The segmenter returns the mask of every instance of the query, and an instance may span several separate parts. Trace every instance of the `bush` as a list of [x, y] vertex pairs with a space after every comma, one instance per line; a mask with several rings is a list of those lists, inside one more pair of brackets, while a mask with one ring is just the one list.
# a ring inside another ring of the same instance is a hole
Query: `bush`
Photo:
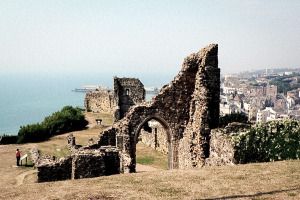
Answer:
[[4, 134], [4, 135], [0, 137], [0, 144], [16, 144], [17, 142], [18, 136], [13, 136]]
[[300, 125], [298, 121], [294, 120], [281, 120], [279, 121], [271, 121], [260, 125], [256, 125], [249, 130], [251, 131], [240, 133], [231, 133], [232, 141], [236, 151], [235, 159], [240, 163], [259, 162], [276, 161], [280, 160], [293, 159], [299, 159], [300, 155]]
[[225, 116], [221, 116], [219, 119], [219, 127], [224, 127], [228, 125], [230, 123], [234, 122], [247, 123], [248, 119], [244, 114], [240, 113], [234, 113], [230, 114], [226, 114]]
[[60, 134], [72, 131], [83, 129], [89, 123], [85, 120], [84, 116], [79, 108], [74, 108], [71, 106], [65, 106], [61, 111], [53, 113], [51, 116], [46, 117], [42, 123], [33, 124], [21, 127], [18, 134], [18, 143], [31, 142], [36, 142], [45, 140], [54, 135]]

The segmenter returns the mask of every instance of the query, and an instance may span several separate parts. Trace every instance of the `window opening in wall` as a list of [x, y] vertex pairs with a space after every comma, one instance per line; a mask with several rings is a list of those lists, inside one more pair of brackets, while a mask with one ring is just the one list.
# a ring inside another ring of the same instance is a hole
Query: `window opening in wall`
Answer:
[[126, 95], [129, 95], [129, 89], [126, 89]]

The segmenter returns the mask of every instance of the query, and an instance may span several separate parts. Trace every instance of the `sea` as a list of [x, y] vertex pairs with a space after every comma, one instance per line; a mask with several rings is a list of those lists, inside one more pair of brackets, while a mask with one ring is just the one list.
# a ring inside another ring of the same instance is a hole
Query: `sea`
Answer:
[[[85, 93], [71, 91], [77, 88], [81, 88], [85, 85], [98, 85], [98, 84], [112, 88], [113, 86], [113, 74], [106, 73], [24, 73], [11, 73], [1, 74], [0, 72], [0, 136], [5, 134], [10, 135], [17, 135], [21, 126], [25, 126], [29, 124], [39, 123], [43, 121], [45, 117], [49, 116], [53, 113], [60, 110], [65, 106], [70, 105], [75, 107], [84, 108], [84, 103]], [[161, 77], [154, 75], [140, 78], [145, 87], [155, 86], [160, 87], [171, 81], [171, 77], [169, 75]], [[149, 100], [155, 95], [151, 94], [146, 94], [146, 100]]]

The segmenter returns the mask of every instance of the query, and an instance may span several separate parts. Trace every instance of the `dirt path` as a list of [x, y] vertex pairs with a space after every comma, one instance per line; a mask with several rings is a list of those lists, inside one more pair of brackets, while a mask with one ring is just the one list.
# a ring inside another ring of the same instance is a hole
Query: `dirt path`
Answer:
[[88, 123], [87, 127], [90, 128], [91, 128], [97, 125], [96, 120], [95, 122], [96, 118], [96, 117], [92, 115], [88, 114], [85, 114], [85, 118], [88, 122]]
[[24, 172], [20, 174], [15, 178], [17, 182], [17, 185], [19, 185], [23, 184], [26, 177], [27, 176], [32, 174], [37, 173], [37, 170], [30, 170], [25, 172]]
[[160, 169], [146, 165], [138, 164], [136, 164], [136, 172], [138, 173], [147, 172], [154, 171], [158, 171], [162, 169]]

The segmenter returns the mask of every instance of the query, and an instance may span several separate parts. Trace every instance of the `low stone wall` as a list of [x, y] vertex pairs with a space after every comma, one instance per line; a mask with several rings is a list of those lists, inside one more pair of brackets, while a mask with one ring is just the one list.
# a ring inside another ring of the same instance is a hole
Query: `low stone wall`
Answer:
[[44, 159], [40, 160], [37, 166], [38, 170], [38, 182], [58, 181], [60, 180], [75, 179], [96, 177], [106, 175], [116, 174], [120, 173], [120, 161], [119, 152], [114, 148], [110, 146], [106, 146], [99, 149], [81, 149], [76, 153], [74, 153], [70, 156], [62, 158], [58, 161], [56, 161], [49, 159]]
[[235, 148], [232, 143], [231, 141], [231, 137], [229, 137], [230, 133], [237, 132], [243, 132], [249, 129], [250, 127], [249, 125], [241, 123], [231, 123], [226, 127], [222, 129], [213, 129], [211, 132], [210, 145], [209, 158], [205, 159], [205, 165], [210, 166], [215, 166], [232, 165], [237, 164], [237, 162], [235, 158], [236, 154]]
[[36, 165], [39, 159], [39, 154], [38, 149], [32, 148], [34, 149], [32, 149], [29, 151], [31, 160], [32, 160], [34, 166], [35, 165]]
[[72, 157], [70, 156], [62, 158], [58, 161], [52, 161], [42, 163], [37, 166], [38, 170], [38, 182], [42, 182], [55, 181], [71, 179], [72, 171]]
[[106, 129], [108, 130], [104, 130], [101, 134], [99, 138], [97, 143], [98, 147], [103, 146], [116, 146], [116, 133], [114, 129]]
[[120, 173], [120, 163], [119, 152], [113, 148], [109, 147], [101, 147], [100, 150], [92, 150], [80, 152], [79, 153], [72, 156], [72, 179], [88, 178], [101, 176], [106, 175], [116, 174]]

